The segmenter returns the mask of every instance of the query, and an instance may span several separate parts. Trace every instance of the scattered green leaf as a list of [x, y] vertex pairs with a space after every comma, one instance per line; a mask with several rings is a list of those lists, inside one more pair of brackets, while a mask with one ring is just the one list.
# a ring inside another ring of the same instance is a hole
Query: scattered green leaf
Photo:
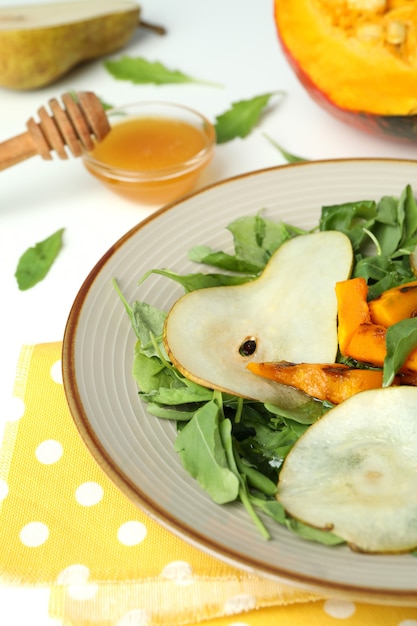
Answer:
[[274, 92], [256, 96], [248, 100], [244, 100], [233, 103], [231, 109], [216, 117], [216, 121], [215, 125], [217, 141], [218, 144], [225, 143], [237, 137], [244, 138], [250, 133], [254, 126], [258, 123], [262, 113], [272, 97], [277, 94], [283, 96], [284, 92]]
[[[113, 108], [113, 105], [104, 101], [105, 100], [100, 99], [100, 103], [102, 104], [104, 110], [109, 110]], [[74, 90], [70, 90], [69, 93], [73, 99], [74, 101], [78, 103], [79, 98], [78, 100], [77, 92]]]
[[102, 105], [104, 110], [107, 111], [108, 111], [114, 108], [114, 105], [105, 101], [101, 99], [100, 100], [100, 101]]
[[274, 140], [264, 132], [263, 135], [281, 154], [288, 163], [294, 163], [305, 162], [309, 160], [302, 157], [298, 156], [291, 153], [286, 150]]
[[140, 57], [134, 57], [124, 56], [118, 60], [108, 60], [104, 62], [104, 66], [112, 76], [118, 80], [123, 80], [130, 81], [135, 84], [154, 84], [158, 85], [167, 84], [196, 83], [214, 86], [220, 86], [218, 85], [191, 77], [178, 70], [171, 70], [158, 61], [152, 62]]
[[62, 247], [63, 234], [65, 229], [63, 227], [44, 240], [27, 249], [19, 259], [15, 275], [20, 290], [28, 290], [45, 278]]

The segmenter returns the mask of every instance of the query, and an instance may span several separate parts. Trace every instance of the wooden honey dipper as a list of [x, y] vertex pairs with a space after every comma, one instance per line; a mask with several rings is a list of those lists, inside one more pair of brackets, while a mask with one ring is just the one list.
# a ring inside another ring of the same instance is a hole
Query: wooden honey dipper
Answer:
[[111, 129], [103, 106], [98, 97], [92, 92], [79, 92], [74, 94], [68, 93], [62, 95], [63, 108], [55, 97], [49, 101], [50, 113], [42, 106], [38, 111], [39, 123], [32, 118], [26, 124], [27, 131], [0, 144], [0, 171], [36, 155], [40, 155], [43, 159], [52, 160], [51, 151], [55, 151], [60, 159], [68, 159], [67, 147], [74, 157], [80, 157], [86, 151], [91, 150], [94, 146], [93, 135], [97, 142], [101, 142]]

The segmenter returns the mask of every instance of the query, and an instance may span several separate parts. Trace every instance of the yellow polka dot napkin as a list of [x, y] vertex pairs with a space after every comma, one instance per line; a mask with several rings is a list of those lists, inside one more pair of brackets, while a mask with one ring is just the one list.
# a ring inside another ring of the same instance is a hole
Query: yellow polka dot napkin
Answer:
[[50, 616], [65, 626], [190, 626], [203, 622], [208, 626], [256, 626], [263, 624], [326, 626], [342, 622], [348, 626], [417, 626], [417, 610], [410, 608], [377, 607], [330, 599], [242, 572], [194, 548], [164, 529], [138, 509], [114, 486], [91, 456], [80, 437], [67, 407], [61, 376], [61, 342], [23, 347], [17, 372], [13, 402], [8, 409], [7, 423], [0, 453], [0, 580], [6, 584], [50, 587]]

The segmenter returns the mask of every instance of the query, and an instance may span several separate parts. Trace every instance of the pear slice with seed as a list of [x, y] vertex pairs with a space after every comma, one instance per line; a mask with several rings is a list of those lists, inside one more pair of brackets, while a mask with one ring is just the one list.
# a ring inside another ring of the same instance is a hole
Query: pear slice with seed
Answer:
[[299, 236], [287, 241], [273, 255], [262, 274], [255, 281], [242, 285], [217, 287], [198, 290], [182, 296], [173, 306], [167, 316], [164, 331], [165, 348], [174, 365], [187, 377], [207, 387], [221, 390], [236, 395], [290, 408], [308, 401], [309, 397], [299, 390], [262, 378], [246, 369], [249, 361], [334, 362], [337, 351], [337, 303], [334, 284], [349, 277], [352, 264], [352, 249], [348, 237], [336, 230]]
[[312, 526], [329, 530], [346, 541], [353, 550], [369, 553], [396, 553], [412, 551], [417, 545], [417, 388], [404, 386], [365, 391], [357, 394], [331, 410], [305, 432], [287, 456], [280, 474], [277, 497], [290, 515]]

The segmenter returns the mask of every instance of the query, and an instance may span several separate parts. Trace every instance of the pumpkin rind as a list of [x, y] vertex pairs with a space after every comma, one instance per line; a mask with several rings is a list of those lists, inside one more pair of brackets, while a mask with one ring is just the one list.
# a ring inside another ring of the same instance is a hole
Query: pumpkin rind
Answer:
[[[355, 0], [275, 0], [275, 20], [279, 39], [284, 53], [297, 77], [313, 99], [322, 107], [342, 121], [365, 131], [408, 139], [417, 138], [417, 1], [398, 0], [394, 9], [387, 6], [378, 12], [355, 11], [349, 7]], [[386, 42], [362, 41], [355, 35], [360, 26], [367, 23], [381, 25], [387, 30], [387, 23], [405, 24], [406, 44], [393, 45]]]

